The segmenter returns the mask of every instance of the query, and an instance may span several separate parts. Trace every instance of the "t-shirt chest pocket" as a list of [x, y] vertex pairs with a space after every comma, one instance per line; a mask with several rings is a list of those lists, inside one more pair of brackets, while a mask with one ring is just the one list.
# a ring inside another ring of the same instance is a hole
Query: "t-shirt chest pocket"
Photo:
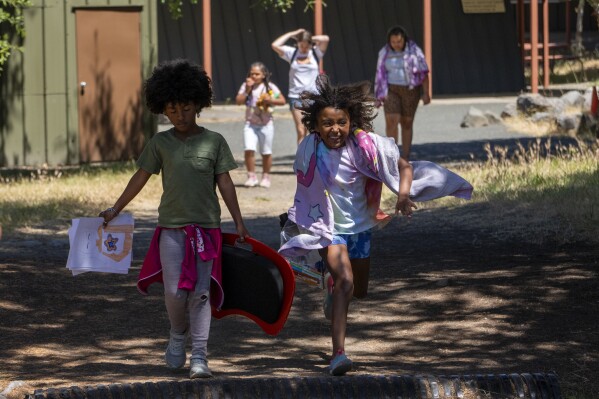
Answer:
[[187, 162], [189, 162], [194, 169], [201, 173], [213, 173], [216, 158], [214, 153], [209, 151], [202, 150], [198, 148], [192, 144], [190, 145], [186, 143], [184, 150], [183, 158]]

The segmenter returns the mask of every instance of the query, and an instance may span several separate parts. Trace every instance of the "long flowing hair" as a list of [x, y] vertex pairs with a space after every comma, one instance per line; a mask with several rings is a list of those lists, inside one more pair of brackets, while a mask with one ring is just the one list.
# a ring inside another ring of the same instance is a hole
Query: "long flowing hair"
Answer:
[[310, 132], [314, 131], [317, 125], [318, 116], [323, 109], [330, 107], [347, 111], [353, 128], [359, 128], [369, 132], [373, 130], [372, 123], [376, 116], [374, 103], [375, 99], [370, 93], [371, 84], [367, 81], [356, 83], [336, 86], [332, 85], [327, 75], [319, 75], [316, 81], [317, 93], [305, 91], [299, 95], [302, 103], [299, 108], [302, 112], [302, 122]]

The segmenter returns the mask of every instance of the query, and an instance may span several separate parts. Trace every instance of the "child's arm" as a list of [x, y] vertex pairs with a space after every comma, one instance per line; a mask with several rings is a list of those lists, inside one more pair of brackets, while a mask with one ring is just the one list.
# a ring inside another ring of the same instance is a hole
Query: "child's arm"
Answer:
[[100, 213], [99, 216], [104, 218], [104, 226], [106, 226], [112, 219], [116, 217], [121, 210], [125, 208], [128, 203], [135, 198], [135, 197], [143, 188], [151, 176], [152, 174], [140, 168], [131, 178], [128, 184], [121, 195], [112, 207], [105, 210]]
[[312, 40], [316, 46], [320, 49], [320, 51], [324, 54], [328, 46], [329, 42], [329, 36], [327, 35], [314, 35], [316, 36], [312, 36]]
[[429, 93], [429, 78], [428, 74], [427, 74], [422, 84], [422, 89], [423, 91], [422, 96], [423, 104], [426, 105], [430, 103], [431, 99]]
[[280, 56], [283, 56], [284, 54], [283, 46], [289, 39], [302, 33], [306, 30], [302, 28], [299, 29], [294, 31], [292, 31], [288, 32], [280, 36], [272, 42], [271, 46], [274, 51]]
[[400, 184], [397, 202], [396, 201], [395, 212], [396, 216], [399, 212], [407, 217], [411, 217], [412, 213], [412, 208], [417, 209], [417, 206], [413, 203], [409, 197], [410, 190], [413, 178], [413, 169], [409, 162], [402, 158], [399, 158], [398, 164], [400, 176]]
[[244, 224], [237, 198], [235, 187], [228, 172], [216, 175], [216, 182], [223, 199], [231, 215], [236, 226], [237, 233], [240, 237], [241, 241], [250, 236], [250, 235]]
[[267, 105], [273, 105], [277, 106], [281, 105], [285, 105], [286, 101], [286, 100], [282, 93], [279, 94], [279, 95], [275, 97], [268, 95], [261, 101]]
[[251, 94], [253, 86], [255, 82], [252, 78], [248, 77], [245, 82], [245, 91], [246, 92], [237, 94], [236, 98], [235, 98], [237, 106], [238, 105], [243, 105], [246, 103], [247, 97]]

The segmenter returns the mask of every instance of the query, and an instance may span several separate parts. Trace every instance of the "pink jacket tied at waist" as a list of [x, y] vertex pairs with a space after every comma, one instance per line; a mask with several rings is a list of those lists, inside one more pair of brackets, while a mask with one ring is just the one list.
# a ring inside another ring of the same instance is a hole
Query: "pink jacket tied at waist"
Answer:
[[[327, 247], [332, 241], [334, 223], [332, 206], [328, 196], [325, 181], [321, 173], [318, 163], [328, 161], [317, 159], [316, 147], [320, 138], [315, 134], [310, 134], [299, 145], [294, 166], [297, 179], [297, 187], [293, 205], [288, 212], [288, 218], [302, 228], [301, 232], [284, 243], [278, 251], [284, 256], [291, 257], [306, 255], [309, 251]], [[358, 171], [370, 178], [365, 188], [369, 213], [374, 219], [375, 225], [381, 226], [391, 218], [379, 209], [383, 183], [397, 195], [400, 184], [400, 179], [398, 163], [399, 157], [399, 150], [393, 139], [356, 129], [345, 141], [351, 161]], [[465, 179], [443, 167], [428, 161], [413, 161], [413, 180], [410, 192], [411, 199], [415, 201], [426, 201], [446, 196], [453, 196], [466, 199], [470, 199], [473, 188]]]
[[[423, 52], [413, 40], [408, 40], [405, 47], [403, 59], [404, 61], [404, 69], [409, 83], [409, 87], [412, 88], [419, 86], [423, 83], [429, 72], [429, 69]], [[388, 91], [388, 85], [387, 74], [385, 66], [385, 62], [388, 54], [392, 49], [387, 43], [378, 53], [377, 67], [375, 77], [375, 96], [377, 100], [382, 101], [387, 97]]]
[[[197, 280], [196, 255], [198, 253], [201, 260], [206, 261], [213, 260], [212, 268], [210, 293], [211, 303], [215, 308], [220, 309], [224, 301], [224, 294], [222, 286], [222, 238], [220, 228], [204, 228], [194, 225], [189, 225], [182, 228], [186, 235], [185, 254], [182, 263], [181, 273], [178, 288], [190, 291], [194, 291]], [[141, 269], [137, 284], [138, 290], [146, 296], [149, 285], [158, 282], [162, 283], [162, 267], [160, 259], [159, 240], [163, 227], [158, 226], [155, 231]]]

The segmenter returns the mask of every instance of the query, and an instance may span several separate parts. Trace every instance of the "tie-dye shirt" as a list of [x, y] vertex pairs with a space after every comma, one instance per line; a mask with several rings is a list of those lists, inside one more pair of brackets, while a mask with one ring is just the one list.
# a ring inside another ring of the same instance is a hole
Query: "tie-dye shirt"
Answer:
[[[403, 64], [409, 88], [413, 88], [421, 85], [428, 75], [429, 69], [423, 52], [414, 41], [410, 40], [406, 43], [403, 58]], [[377, 100], [384, 101], [388, 93], [388, 84], [389, 84], [386, 67], [386, 60], [392, 48], [387, 44], [379, 51], [375, 76], [375, 96]]]
[[[293, 205], [288, 211], [289, 222], [297, 224], [293, 236], [286, 237], [281, 233], [282, 245], [278, 252], [287, 257], [306, 256], [312, 251], [327, 247], [331, 244], [334, 230], [334, 216], [328, 186], [335, 169], [332, 158], [317, 156], [318, 146], [320, 138], [312, 132], [298, 146], [294, 165], [297, 181], [297, 187]], [[400, 186], [400, 175], [398, 165], [399, 153], [398, 148], [393, 139], [356, 129], [347, 137], [346, 146], [350, 161], [358, 172], [366, 176], [366, 183], [364, 187], [364, 196], [374, 225], [381, 227], [391, 218], [379, 209], [383, 184], [396, 194]], [[469, 199], [473, 188], [466, 180], [452, 172], [436, 164], [426, 161], [413, 161], [413, 178], [409, 196], [415, 201], [426, 201], [450, 195], [461, 198]]]
[[368, 208], [366, 193], [367, 176], [357, 170], [351, 161], [347, 146], [336, 149], [329, 149], [321, 140], [317, 146], [317, 166], [327, 188], [333, 211], [333, 232], [337, 234], [356, 234], [367, 230], [374, 226], [375, 222], [372, 213], [376, 208]]

